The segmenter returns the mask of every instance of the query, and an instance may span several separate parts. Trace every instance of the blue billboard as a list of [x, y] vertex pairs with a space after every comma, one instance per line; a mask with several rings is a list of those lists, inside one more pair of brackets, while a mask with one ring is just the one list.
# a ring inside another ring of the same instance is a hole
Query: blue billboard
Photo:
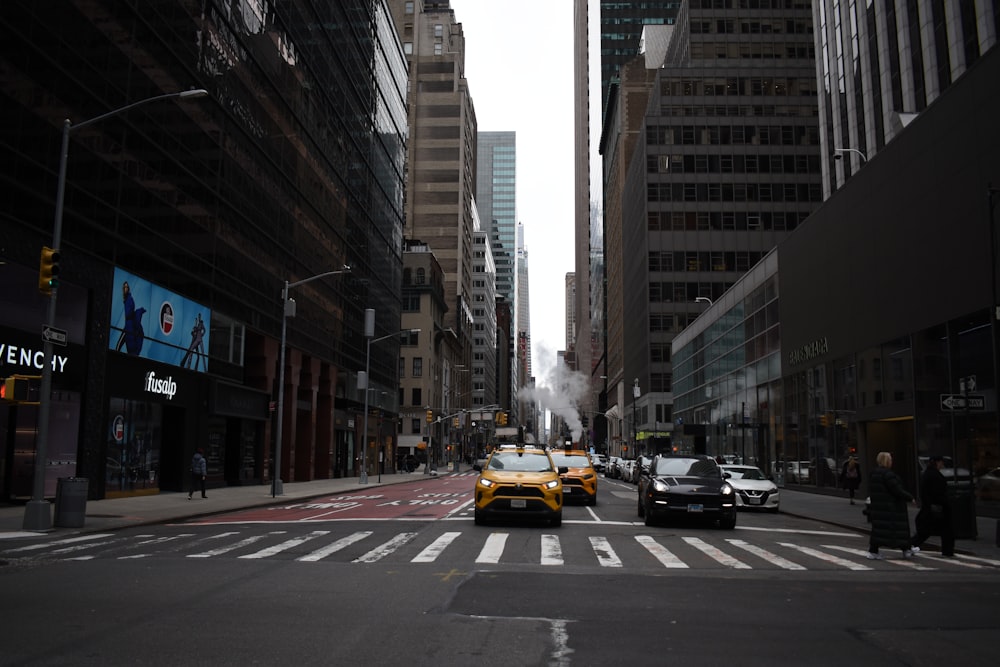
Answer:
[[201, 372], [207, 371], [211, 313], [207, 307], [178, 295], [117, 267], [114, 274], [109, 343], [110, 349], [130, 355], [149, 359]]

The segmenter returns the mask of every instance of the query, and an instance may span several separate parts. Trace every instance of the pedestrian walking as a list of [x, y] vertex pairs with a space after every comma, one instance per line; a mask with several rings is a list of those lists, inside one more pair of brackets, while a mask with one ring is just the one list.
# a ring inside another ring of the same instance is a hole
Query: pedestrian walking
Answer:
[[912, 546], [919, 547], [932, 535], [939, 535], [941, 539], [941, 555], [947, 557], [954, 557], [955, 536], [952, 521], [952, 509], [947, 490], [947, 482], [940, 469], [944, 466], [944, 456], [936, 455], [930, 457], [921, 479], [920, 488], [920, 509], [915, 519], [916, 532], [911, 539]]
[[901, 549], [904, 558], [910, 558], [921, 549], [911, 545], [907, 502], [917, 503], [915, 498], [903, 488], [902, 481], [891, 469], [893, 456], [888, 452], [880, 452], [876, 458], [877, 467], [870, 474], [868, 485], [871, 500], [869, 515], [872, 525], [869, 548], [867, 559], [880, 560], [884, 557], [878, 552], [881, 546]]
[[196, 489], [200, 489], [202, 498], [207, 498], [206, 491], [207, 462], [203, 454], [203, 450], [199, 448], [193, 456], [191, 464], [191, 487], [189, 493], [188, 500], [192, 499], [193, 494]]
[[841, 486], [848, 491], [851, 506], [855, 504], [855, 495], [860, 485], [861, 477], [860, 467], [855, 456], [850, 456], [843, 466], [841, 477]]

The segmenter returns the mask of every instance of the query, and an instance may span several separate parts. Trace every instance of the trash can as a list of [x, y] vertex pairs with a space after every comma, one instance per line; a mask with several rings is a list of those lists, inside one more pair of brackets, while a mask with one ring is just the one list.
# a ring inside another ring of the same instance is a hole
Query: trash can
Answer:
[[948, 491], [952, 512], [952, 523], [956, 539], [977, 539], [978, 533], [973, 489], [970, 482], [949, 483]]
[[71, 477], [67, 478], [59, 478], [57, 482], [54, 516], [54, 525], [58, 527], [83, 527], [85, 522], [86, 506], [88, 491], [88, 478], [81, 478]]

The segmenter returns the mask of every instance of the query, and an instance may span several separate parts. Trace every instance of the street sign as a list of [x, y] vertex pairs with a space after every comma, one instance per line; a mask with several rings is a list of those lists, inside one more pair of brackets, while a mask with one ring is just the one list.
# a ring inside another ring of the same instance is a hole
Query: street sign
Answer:
[[941, 409], [946, 411], [963, 410], [975, 410], [980, 411], [985, 410], [985, 395], [940, 394], [940, 405]]
[[42, 335], [43, 340], [61, 346], [66, 346], [68, 338], [66, 331], [49, 326], [43, 326]]

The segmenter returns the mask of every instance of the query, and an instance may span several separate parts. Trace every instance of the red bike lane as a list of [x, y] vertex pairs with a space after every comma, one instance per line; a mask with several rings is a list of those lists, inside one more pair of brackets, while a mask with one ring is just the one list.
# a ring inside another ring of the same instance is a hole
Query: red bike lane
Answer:
[[348, 520], [383, 520], [394, 519], [433, 520], [442, 518], [472, 502], [475, 476], [450, 476], [443, 478], [437, 477], [418, 482], [376, 487], [369, 490], [359, 490], [287, 504], [256, 508], [202, 518], [188, 523], [202, 525], [248, 523], [325, 522]]

